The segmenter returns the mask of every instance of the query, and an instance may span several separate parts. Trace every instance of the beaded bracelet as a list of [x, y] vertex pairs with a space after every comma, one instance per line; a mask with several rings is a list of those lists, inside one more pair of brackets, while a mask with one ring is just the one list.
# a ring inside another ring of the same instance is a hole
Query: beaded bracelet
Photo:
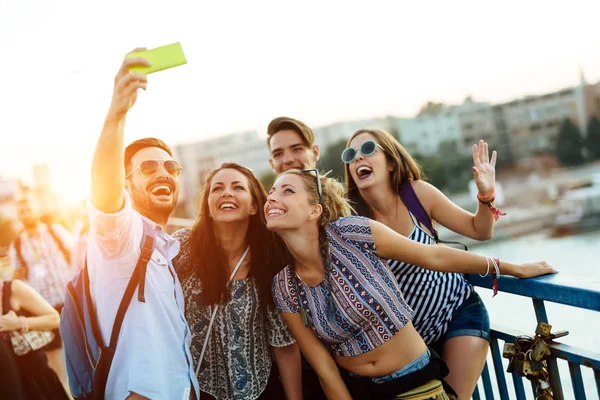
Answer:
[[496, 221], [498, 221], [499, 217], [507, 215], [507, 214], [503, 212], [492, 204], [495, 200], [495, 191], [492, 191], [491, 193], [485, 196], [480, 195], [478, 192], [477, 197], [478, 201], [488, 206], [493, 214], [495, 222]]
[[493, 292], [493, 297], [497, 296], [498, 290], [498, 279], [500, 276], [500, 261], [498, 258], [494, 257], [491, 260], [494, 267], [494, 272], [491, 273], [493, 280], [492, 286]]

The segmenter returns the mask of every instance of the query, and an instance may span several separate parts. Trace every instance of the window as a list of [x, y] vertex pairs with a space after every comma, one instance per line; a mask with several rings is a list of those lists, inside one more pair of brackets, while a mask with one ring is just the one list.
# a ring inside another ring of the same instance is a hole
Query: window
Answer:
[[540, 124], [533, 124], [530, 126], [530, 130], [533, 132], [539, 131], [542, 127], [542, 125]]

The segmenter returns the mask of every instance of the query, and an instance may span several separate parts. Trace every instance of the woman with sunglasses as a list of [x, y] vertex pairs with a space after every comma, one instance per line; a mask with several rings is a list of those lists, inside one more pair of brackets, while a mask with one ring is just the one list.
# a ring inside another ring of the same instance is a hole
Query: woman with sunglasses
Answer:
[[[316, 170], [303, 171], [289, 170], [280, 175], [271, 189], [264, 209], [268, 229], [279, 234], [293, 257], [292, 263], [279, 272], [273, 281], [273, 295], [275, 303], [307, 359], [318, 375], [326, 395], [332, 399], [360, 398], [387, 399], [395, 398], [428, 399], [449, 399], [442, 384], [447, 369], [443, 361], [429, 350], [411, 323], [414, 313], [405, 301], [396, 281], [383, 258], [402, 260], [429, 269], [447, 272], [504, 274], [522, 277], [529, 277], [556, 272], [545, 263], [518, 265], [442, 246], [428, 246], [408, 239], [379, 222], [363, 217], [349, 217], [351, 210], [338, 181], [320, 176]], [[352, 373], [349, 391], [344, 384], [336, 364]]]
[[[480, 240], [486, 240], [492, 237], [494, 221], [493, 206], [481, 204], [474, 215], [457, 206], [432, 185], [421, 180], [419, 167], [407, 151], [386, 131], [375, 129], [361, 129], [352, 135], [342, 156], [345, 166], [345, 179], [348, 198], [360, 215], [374, 219], [414, 241], [429, 245], [441, 242], [431, 221], [435, 221], [463, 235]], [[416, 264], [397, 259], [390, 259], [387, 264], [395, 276], [406, 301], [415, 313], [413, 320], [414, 327], [427, 344], [440, 353], [451, 371], [446, 380], [456, 391], [460, 398], [470, 398], [485, 364], [490, 337], [490, 325], [487, 311], [480, 298], [463, 274], [427, 270]], [[496, 151], [489, 160], [487, 143], [480, 141], [479, 145], [473, 145], [474, 176], [480, 195], [489, 198], [494, 196]]]
[[[180, 278], [186, 302], [186, 317], [192, 332], [191, 351], [202, 393], [201, 399], [288, 399], [302, 398], [299, 349], [281, 317], [274, 307], [270, 289], [273, 277], [285, 263], [288, 256], [282, 241], [267, 229], [261, 207], [266, 201], [266, 192], [250, 170], [237, 164], [227, 163], [209, 173], [200, 198], [199, 216], [193, 228], [180, 230], [173, 235], [181, 242], [181, 250], [174, 262]], [[273, 356], [277, 367], [272, 362]]]

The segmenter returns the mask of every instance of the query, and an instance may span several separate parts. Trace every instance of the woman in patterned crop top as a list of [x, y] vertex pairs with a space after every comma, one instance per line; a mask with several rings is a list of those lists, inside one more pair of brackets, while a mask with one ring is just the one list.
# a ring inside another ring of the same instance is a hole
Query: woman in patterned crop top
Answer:
[[[267, 199], [265, 190], [250, 170], [237, 164], [227, 163], [209, 173], [200, 200], [200, 214], [193, 228], [181, 230], [172, 235], [181, 242], [181, 249], [174, 262], [180, 279], [186, 302], [185, 313], [192, 335], [191, 352], [202, 392], [201, 399], [242, 400], [286, 398], [301, 400], [300, 356], [298, 347], [280, 315], [274, 307], [270, 289], [273, 277], [287, 259], [287, 251], [279, 238], [267, 230], [261, 207]], [[212, 328], [210, 321], [217, 305]], [[273, 366], [273, 357], [278, 367]]]
[[[419, 223], [419, 218], [427, 220], [424, 224], [433, 220], [463, 235], [479, 240], [489, 240], [492, 236], [495, 220], [491, 207], [480, 203], [474, 215], [454, 204], [440, 191], [430, 184], [422, 180], [419, 166], [399, 142], [387, 132], [379, 129], [361, 129], [354, 133], [348, 141], [344, 155], [347, 196], [359, 215], [374, 219], [416, 242], [435, 245], [438, 240], [436, 232]], [[460, 398], [470, 398], [483, 369], [489, 346], [490, 331], [489, 318], [485, 306], [472, 286], [463, 274], [431, 271], [403, 261], [390, 259], [386, 262], [396, 278], [408, 304], [414, 311], [413, 325], [425, 342], [439, 353], [447, 364], [450, 372], [446, 380], [455, 390]], [[485, 196], [494, 193], [496, 152], [489, 157], [487, 143], [480, 141], [479, 145], [473, 145], [474, 177], [480, 194]]]
[[[308, 361], [316, 371], [328, 398], [351, 399], [350, 392], [341, 378], [336, 364], [349, 371], [355, 379], [351, 379], [351, 392], [378, 399], [402, 398], [421, 399], [448, 399], [447, 391], [452, 392], [449, 387], [443, 388], [443, 379], [448, 371], [443, 361], [428, 349], [412, 324], [413, 313], [404, 300], [397, 283], [382, 257], [402, 260], [433, 270], [484, 274], [488, 268], [489, 258], [441, 246], [430, 246], [411, 241], [378, 222], [362, 217], [348, 217], [351, 208], [343, 197], [343, 188], [335, 180], [319, 176], [316, 170], [301, 171], [289, 170], [280, 175], [271, 189], [264, 211], [267, 219], [267, 227], [282, 237], [294, 261], [275, 276], [272, 289], [274, 301]], [[544, 262], [524, 265], [498, 261], [500, 273], [522, 277], [536, 276], [556, 272]]]

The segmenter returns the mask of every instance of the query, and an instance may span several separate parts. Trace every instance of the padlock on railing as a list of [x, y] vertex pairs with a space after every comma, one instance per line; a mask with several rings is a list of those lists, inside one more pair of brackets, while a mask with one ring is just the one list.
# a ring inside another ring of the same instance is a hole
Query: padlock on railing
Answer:
[[532, 360], [539, 361], [541, 361], [551, 354], [549, 346], [542, 340], [538, 340], [534, 346], [531, 355]]
[[516, 347], [514, 344], [510, 343], [504, 343], [503, 350], [503, 357], [506, 358], [511, 358], [516, 356]]
[[551, 330], [552, 326], [549, 324], [543, 322], [539, 322], [535, 332], [536, 334], [537, 335], [542, 337], [543, 338], [547, 337], [551, 335]]
[[536, 400], [549, 400], [553, 399], [552, 390], [549, 383], [549, 375], [546, 360], [551, 354], [551, 350], [549, 344], [554, 339], [568, 335], [569, 331], [560, 331], [552, 333], [552, 325], [543, 322], [539, 322], [536, 328], [534, 337], [526, 336], [520, 336], [515, 339], [515, 343], [505, 343], [503, 349], [503, 357], [509, 359], [508, 373], [516, 372], [519, 375], [528, 379], [537, 385], [536, 392]]

